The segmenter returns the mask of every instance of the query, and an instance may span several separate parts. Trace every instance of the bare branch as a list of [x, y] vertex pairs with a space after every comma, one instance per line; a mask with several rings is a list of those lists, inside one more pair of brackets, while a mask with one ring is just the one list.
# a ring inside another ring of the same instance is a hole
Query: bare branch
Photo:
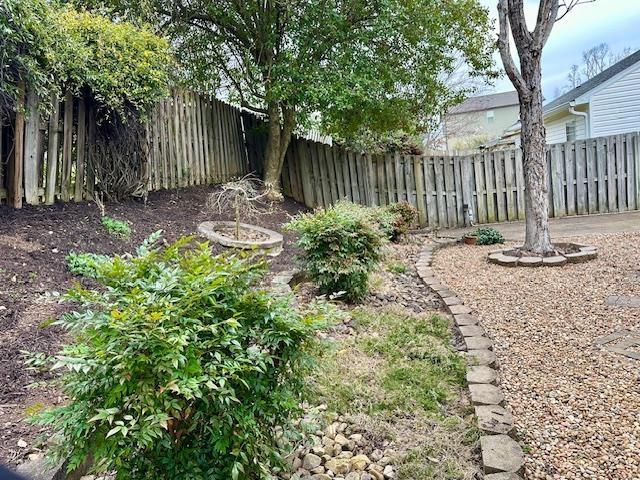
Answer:
[[558, 15], [559, 4], [558, 0], [542, 0], [539, 7], [536, 26], [533, 35], [533, 49], [541, 52], [549, 37]]
[[499, 0], [498, 6], [499, 28], [498, 45], [503, 64], [506, 72], [522, 99], [528, 98], [530, 92], [520, 72], [516, 66], [511, 53], [509, 43], [509, 31], [508, 8], [507, 0]]
[[595, 2], [595, 0], [562, 0], [558, 2], [559, 6], [558, 11], [562, 12], [556, 17], [556, 21], [560, 20], [575, 7], [582, 4], [591, 3]]

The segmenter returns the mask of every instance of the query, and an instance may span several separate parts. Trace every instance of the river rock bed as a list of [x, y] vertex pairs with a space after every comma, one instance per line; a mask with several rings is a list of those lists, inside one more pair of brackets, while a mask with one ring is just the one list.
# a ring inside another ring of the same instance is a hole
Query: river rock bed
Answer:
[[393, 465], [396, 454], [394, 450], [389, 448], [381, 449], [369, 442], [356, 425], [349, 422], [349, 418], [342, 416], [334, 416], [332, 421], [323, 429], [318, 429], [312, 434], [307, 436], [304, 443], [293, 450], [286, 459], [292, 471], [279, 475], [282, 480], [377, 480], [394, 479], [396, 474]]

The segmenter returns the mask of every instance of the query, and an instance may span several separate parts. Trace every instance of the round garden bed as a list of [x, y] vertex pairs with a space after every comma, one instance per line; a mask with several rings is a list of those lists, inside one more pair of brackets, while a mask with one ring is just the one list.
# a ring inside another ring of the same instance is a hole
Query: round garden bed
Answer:
[[488, 262], [496, 264], [511, 267], [546, 267], [561, 266], [570, 263], [579, 263], [591, 260], [597, 258], [597, 247], [572, 243], [554, 243], [555, 251], [548, 255], [535, 255], [517, 248], [507, 248], [493, 251], [488, 253]]
[[233, 221], [207, 221], [199, 224], [198, 229], [199, 233], [209, 239], [230, 248], [262, 250], [271, 256], [276, 256], [282, 251], [283, 237], [280, 233], [261, 227], [244, 223], [240, 223], [239, 238], [236, 238], [236, 223]]

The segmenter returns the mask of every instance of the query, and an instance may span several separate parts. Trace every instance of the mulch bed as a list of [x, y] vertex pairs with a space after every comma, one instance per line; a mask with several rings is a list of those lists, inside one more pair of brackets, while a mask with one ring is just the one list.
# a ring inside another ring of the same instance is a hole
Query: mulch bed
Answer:
[[[207, 220], [231, 220], [230, 216], [216, 214], [205, 207], [207, 197], [216, 187], [195, 187], [177, 191], [163, 191], [150, 194], [146, 204], [133, 200], [106, 206], [106, 215], [129, 222], [132, 228], [131, 238], [123, 239], [110, 235], [100, 223], [100, 212], [95, 205], [88, 203], [27, 207], [18, 211], [5, 206], [0, 208], [0, 464], [14, 465], [28, 454], [42, 429], [24, 422], [25, 409], [31, 411], [63, 401], [53, 389], [27, 389], [28, 384], [45, 379], [24, 368], [22, 351], [56, 353], [65, 337], [56, 327], [44, 328], [44, 323], [58, 316], [67, 307], [51, 299], [51, 295], [62, 293], [76, 280], [67, 270], [65, 256], [71, 251], [109, 254], [131, 252], [150, 234], [160, 229], [164, 230], [164, 238], [171, 242], [184, 235], [195, 235], [198, 223]], [[281, 225], [306, 207], [287, 198], [276, 212], [261, 216], [251, 223], [284, 233], [284, 252], [271, 261], [271, 271], [292, 269], [294, 251], [292, 235], [282, 231]], [[21, 448], [16, 444], [23, 439], [29, 446]], [[215, 251], [222, 251], [224, 247], [211, 245]]]

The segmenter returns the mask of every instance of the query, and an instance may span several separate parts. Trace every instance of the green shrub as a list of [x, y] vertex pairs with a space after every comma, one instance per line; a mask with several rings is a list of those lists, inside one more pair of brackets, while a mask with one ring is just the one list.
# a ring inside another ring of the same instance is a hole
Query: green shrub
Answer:
[[[303, 314], [291, 306], [287, 298], [276, 298], [254, 286], [264, 273], [264, 263], [254, 264], [234, 256], [213, 256], [207, 244], [192, 245], [186, 238], [162, 250], [154, 247], [158, 233], [138, 249], [136, 256], [117, 256], [104, 262], [95, 272], [95, 277], [105, 288], [95, 292], [78, 286], [69, 292], [70, 299], [81, 304], [80, 310], [63, 315], [57, 323], [75, 334], [75, 342], [62, 348], [51, 368], [64, 370], [60, 382], [69, 404], [39, 415], [39, 421], [53, 426], [53, 434], [61, 441], [53, 448], [58, 458], [69, 458], [69, 469], [76, 467], [91, 452], [95, 473], [117, 470], [117, 479], [147, 479], [170, 480], [260, 478], [281, 462], [276, 446], [275, 426], [285, 426], [300, 403], [310, 350], [323, 315], [322, 308]], [[32, 359], [35, 368], [45, 360]]]
[[377, 207], [371, 210], [372, 219], [377, 223], [380, 230], [387, 239], [395, 241], [407, 233], [410, 227], [417, 218], [417, 211], [412, 205], [407, 202], [400, 202], [391, 204], [381, 207]]
[[149, 27], [138, 27], [121, 19], [114, 21], [100, 14], [74, 10], [69, 2], [55, 2], [47, 0], [2, 0], [0, 4], [0, 58], [2, 62], [0, 73], [0, 110], [5, 103], [14, 104], [18, 94], [18, 85], [24, 80], [29, 90], [37, 93], [41, 103], [48, 104], [53, 93], [60, 95], [62, 86], [76, 94], [85, 93], [87, 89], [103, 113], [117, 112], [123, 115], [132, 109], [142, 114], [151, 110], [156, 102], [167, 95], [170, 71], [173, 63], [168, 40], [155, 35]]
[[110, 234], [120, 237], [129, 237], [131, 233], [131, 229], [128, 223], [124, 221], [118, 220], [107, 216], [103, 216], [101, 220], [102, 225], [105, 227]]
[[324, 294], [343, 292], [346, 300], [355, 301], [362, 299], [368, 292], [368, 278], [371, 271], [376, 268], [380, 259], [381, 235], [371, 220], [371, 214], [366, 208], [347, 202], [339, 202], [334, 206], [311, 213], [302, 214], [284, 227], [301, 235], [297, 244], [303, 251], [301, 258], [312, 279], [317, 283]]
[[475, 230], [474, 234], [477, 238], [476, 245], [489, 245], [501, 243], [504, 243], [504, 237], [499, 231], [494, 228], [490, 227], [482, 227]]
[[107, 263], [110, 259], [109, 256], [91, 253], [82, 253], [70, 252], [65, 258], [68, 268], [72, 274], [93, 278], [97, 277], [99, 268]]

